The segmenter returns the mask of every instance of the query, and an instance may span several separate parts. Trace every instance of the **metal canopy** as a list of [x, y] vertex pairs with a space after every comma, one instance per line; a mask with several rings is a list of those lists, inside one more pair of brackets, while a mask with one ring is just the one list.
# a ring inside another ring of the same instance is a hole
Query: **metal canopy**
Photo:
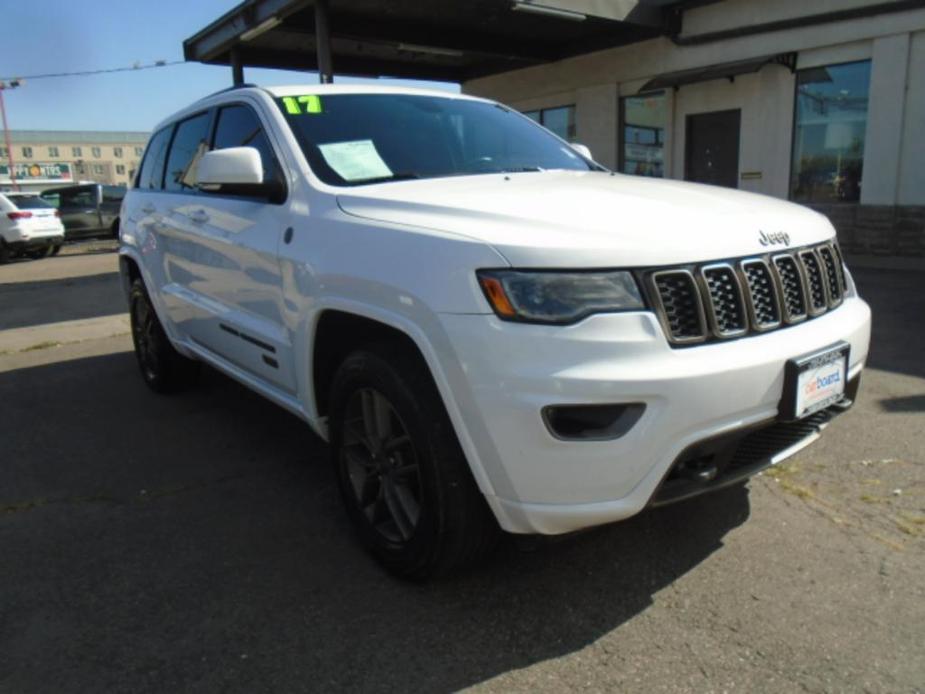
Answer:
[[640, 92], [644, 92], [672, 87], [676, 89], [682, 86], [717, 79], [724, 79], [734, 80], [735, 76], [759, 72], [765, 65], [776, 64], [787, 67], [791, 72], [795, 71], [797, 54], [793, 52], [789, 52], [762, 57], [707, 66], [664, 74], [649, 81], [641, 87]]
[[460, 81], [640, 41], [667, 33], [677, 14], [676, 10], [688, 3], [676, 0], [247, 0], [183, 42], [186, 60], [233, 66], [235, 82], [243, 81], [243, 66], [316, 70], [329, 79], [333, 73], [376, 77], [383, 76]]

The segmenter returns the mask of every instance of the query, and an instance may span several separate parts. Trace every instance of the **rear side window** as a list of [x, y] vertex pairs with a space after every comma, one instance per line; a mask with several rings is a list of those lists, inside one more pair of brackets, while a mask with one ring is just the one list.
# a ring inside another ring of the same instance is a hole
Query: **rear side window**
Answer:
[[54, 191], [44, 191], [39, 196], [51, 206], [56, 208], [60, 206], [60, 196], [58, 192]]
[[137, 187], [142, 189], [155, 190], [161, 190], [167, 148], [172, 128], [168, 126], [155, 134], [150, 141], [138, 176]]
[[164, 189], [171, 191], [187, 191], [196, 189], [198, 162], [207, 149], [209, 118], [209, 113], [204, 113], [188, 119], [179, 123], [167, 159], [167, 168], [164, 183]]
[[260, 154], [263, 167], [264, 181], [273, 180], [279, 178], [279, 167], [271, 146], [257, 116], [251, 108], [243, 105], [234, 105], [220, 109], [214, 139], [214, 149], [218, 150], [226, 148], [244, 146], [256, 148]]
[[64, 191], [60, 192], [60, 207], [65, 208], [83, 207], [88, 208], [96, 208], [97, 205], [96, 192], [95, 188], [83, 188]]
[[102, 192], [103, 202], [114, 203], [120, 203], [124, 197], [125, 193], [125, 189], [120, 187], [104, 185], [102, 188]]

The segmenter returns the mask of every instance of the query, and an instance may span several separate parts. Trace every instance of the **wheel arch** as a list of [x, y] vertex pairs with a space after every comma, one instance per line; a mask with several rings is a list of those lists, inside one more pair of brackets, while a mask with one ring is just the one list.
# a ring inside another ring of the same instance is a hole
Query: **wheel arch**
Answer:
[[[308, 391], [316, 423], [324, 422], [327, 415], [329, 389], [335, 369], [348, 354], [361, 346], [383, 340], [395, 340], [411, 349], [423, 362], [432, 378], [449, 417], [479, 489], [490, 499], [495, 495], [494, 489], [455, 400], [447, 377], [437, 357], [437, 350], [420, 327], [411, 321], [396, 315], [383, 315], [364, 306], [337, 306], [324, 308], [318, 312], [311, 340], [310, 359], [307, 375], [311, 382]], [[316, 429], [326, 437], [326, 425]]]

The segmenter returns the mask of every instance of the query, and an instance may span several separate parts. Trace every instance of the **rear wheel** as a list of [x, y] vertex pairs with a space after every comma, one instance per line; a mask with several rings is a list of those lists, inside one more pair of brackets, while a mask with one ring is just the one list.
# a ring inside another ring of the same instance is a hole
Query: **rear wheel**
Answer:
[[501, 532], [476, 485], [431, 376], [421, 359], [407, 350], [388, 345], [352, 353], [339, 368], [333, 379], [330, 408], [332, 456], [340, 489], [350, 517], [365, 547], [388, 569], [401, 577], [421, 579], [471, 564], [490, 550]]
[[4, 241], [0, 238], [0, 264], [8, 263], [11, 258], [11, 253], [8, 247]]
[[42, 259], [46, 257], [50, 254], [51, 250], [50, 246], [36, 250], [27, 252], [26, 256], [34, 260]]
[[54, 244], [51, 248], [49, 252], [49, 256], [57, 256], [60, 251], [62, 247], [62, 244]]
[[200, 369], [199, 362], [186, 358], [173, 348], [156, 314], [141, 278], [133, 280], [130, 292], [130, 318], [136, 357], [144, 380], [151, 389], [159, 393], [168, 393], [180, 391], [195, 383]]

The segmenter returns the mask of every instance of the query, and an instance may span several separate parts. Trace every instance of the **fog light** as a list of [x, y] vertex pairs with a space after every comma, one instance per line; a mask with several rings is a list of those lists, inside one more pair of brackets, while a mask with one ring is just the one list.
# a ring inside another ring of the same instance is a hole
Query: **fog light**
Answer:
[[542, 415], [545, 423], [551, 434], [559, 439], [574, 441], [596, 441], [617, 439], [626, 434], [641, 417], [645, 409], [645, 405], [641, 403], [590, 405], [556, 405], [543, 408]]

